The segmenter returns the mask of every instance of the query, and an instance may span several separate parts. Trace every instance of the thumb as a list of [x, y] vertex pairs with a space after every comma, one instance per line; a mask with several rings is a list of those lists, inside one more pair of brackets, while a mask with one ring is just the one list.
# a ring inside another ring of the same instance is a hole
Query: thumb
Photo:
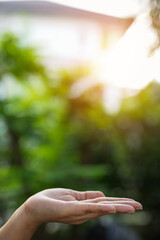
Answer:
[[76, 195], [76, 199], [80, 201], [83, 200], [92, 199], [100, 197], [105, 197], [105, 195], [100, 191], [86, 191], [82, 192], [78, 191], [74, 191]]

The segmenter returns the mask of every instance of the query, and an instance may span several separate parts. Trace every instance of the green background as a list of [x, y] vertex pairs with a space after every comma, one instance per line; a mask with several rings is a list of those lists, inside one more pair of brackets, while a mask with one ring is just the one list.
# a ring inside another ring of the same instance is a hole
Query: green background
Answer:
[[[124, 99], [118, 112], [113, 115], [109, 114], [103, 104], [104, 85], [99, 84], [87, 90], [79, 97], [71, 98], [70, 93], [73, 84], [81, 77], [88, 76], [91, 72], [90, 67], [81, 66], [68, 71], [63, 69], [52, 73], [47, 71], [41, 63], [41, 59], [37, 55], [36, 50], [25, 45], [21, 39], [8, 33], [1, 36], [0, 41], [0, 140], [0, 213], [3, 224], [15, 209], [19, 206], [31, 195], [46, 188], [64, 187], [79, 190], [101, 190], [108, 196], [131, 197], [143, 203], [144, 211], [133, 215], [117, 215], [114, 221], [120, 221], [136, 230], [143, 239], [148, 239], [160, 240], [160, 220], [159, 216], [160, 208], [160, 122], [160, 84], [153, 82], [135, 96]], [[78, 239], [79, 234], [86, 230], [93, 222], [78, 227], [59, 225], [42, 225], [33, 239], [58, 239]]]

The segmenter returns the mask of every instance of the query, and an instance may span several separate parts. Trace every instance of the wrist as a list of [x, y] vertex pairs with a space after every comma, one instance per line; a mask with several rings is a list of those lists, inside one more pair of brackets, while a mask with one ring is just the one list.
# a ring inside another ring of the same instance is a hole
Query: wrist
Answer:
[[39, 205], [39, 201], [36, 200], [38, 199], [31, 197], [28, 199], [27, 200], [22, 206], [24, 214], [28, 224], [35, 227], [36, 228], [38, 228], [39, 225], [43, 223], [44, 223], [40, 217], [39, 214], [42, 211], [37, 210], [37, 209]]
[[31, 213], [27, 211], [27, 209], [28, 211], [27, 206], [25, 202], [18, 210], [19, 210], [19, 219], [22, 219], [23, 223], [24, 226], [28, 229], [33, 232], [33, 231], [35, 232], [39, 225], [39, 223], [34, 219], [34, 215], [30, 214]]
[[27, 213], [26, 211], [25, 204], [24, 204], [19, 208], [17, 209], [5, 225], [1, 228], [0, 235], [0, 239], [3, 240], [30, 240], [36, 230], [38, 226], [33, 220]]

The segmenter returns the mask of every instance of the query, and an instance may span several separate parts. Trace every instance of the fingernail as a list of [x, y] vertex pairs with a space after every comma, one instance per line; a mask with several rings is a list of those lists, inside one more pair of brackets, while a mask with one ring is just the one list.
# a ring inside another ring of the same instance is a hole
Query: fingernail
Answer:
[[144, 207], [140, 204], [137, 204], [139, 205], [134, 208], [137, 210], [142, 210], [143, 208]]

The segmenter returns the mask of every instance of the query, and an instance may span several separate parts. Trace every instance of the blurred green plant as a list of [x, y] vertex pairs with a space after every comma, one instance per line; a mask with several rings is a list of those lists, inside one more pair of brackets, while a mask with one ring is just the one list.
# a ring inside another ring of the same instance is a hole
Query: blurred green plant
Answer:
[[[0, 44], [0, 89], [1, 93], [0, 102], [0, 121], [1, 129], [0, 133], [1, 137], [0, 150], [0, 198], [4, 209], [16, 208], [20, 204], [28, 197], [36, 192], [48, 187], [68, 187], [86, 189], [89, 181], [91, 186], [95, 180], [100, 181], [106, 173], [104, 164], [95, 165], [90, 166], [91, 162], [85, 161], [85, 149], [79, 154], [80, 149], [85, 145], [84, 141], [88, 141], [85, 132], [89, 131], [92, 136], [93, 126], [88, 126], [90, 123], [83, 124], [87, 119], [86, 115], [89, 108], [93, 103], [85, 96], [79, 100], [74, 100], [69, 97], [71, 87], [77, 79], [87, 74], [88, 69], [80, 68], [74, 70], [70, 73], [66, 71], [61, 71], [57, 73], [55, 78], [49, 77], [49, 75], [40, 62], [35, 50], [34, 49], [24, 45], [22, 40], [11, 34], [5, 34], [1, 37]], [[96, 105], [89, 110], [95, 112]], [[97, 108], [101, 104], [98, 99]], [[89, 128], [87, 131], [85, 124]], [[81, 109], [85, 112], [84, 114]]]
[[158, 214], [160, 210], [160, 188], [159, 162], [160, 152], [159, 146], [160, 126], [160, 86], [157, 82], [151, 84], [135, 96], [123, 100], [120, 110], [114, 115], [109, 115], [103, 104], [103, 95], [104, 87], [99, 84], [88, 89], [79, 94], [73, 94], [76, 84], [82, 78], [89, 75], [90, 71], [88, 67], [80, 67], [69, 71], [63, 70], [51, 73], [45, 69], [38, 56], [35, 49], [25, 45], [21, 39], [11, 34], [3, 34], [0, 40], [0, 153], [0, 212], [4, 219], [8, 212], [16, 208], [31, 195], [46, 188], [63, 187], [84, 190], [88, 189], [101, 190], [107, 195], [132, 197], [142, 202], [145, 208], [154, 219], [151, 225], [155, 230], [154, 236], [160, 236]]

